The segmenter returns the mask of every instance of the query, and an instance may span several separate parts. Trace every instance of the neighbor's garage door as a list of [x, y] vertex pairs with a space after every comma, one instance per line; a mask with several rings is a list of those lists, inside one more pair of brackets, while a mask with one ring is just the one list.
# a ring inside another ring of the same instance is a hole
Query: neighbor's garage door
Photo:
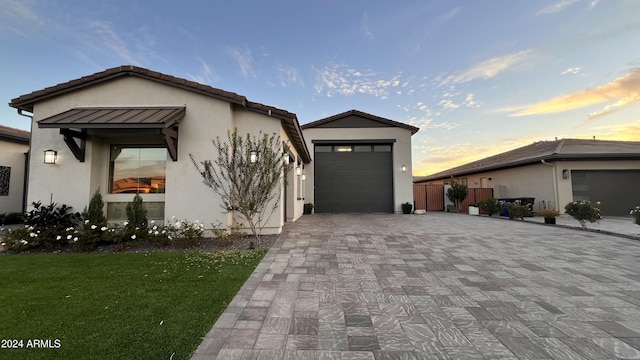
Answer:
[[390, 213], [394, 212], [393, 196], [393, 144], [366, 144], [320, 145], [316, 144], [314, 160], [314, 184], [315, 213], [384, 212]]
[[640, 170], [571, 170], [571, 177], [574, 201], [582, 200], [599, 201], [602, 215], [607, 216], [628, 216], [631, 209], [638, 205], [640, 198]]

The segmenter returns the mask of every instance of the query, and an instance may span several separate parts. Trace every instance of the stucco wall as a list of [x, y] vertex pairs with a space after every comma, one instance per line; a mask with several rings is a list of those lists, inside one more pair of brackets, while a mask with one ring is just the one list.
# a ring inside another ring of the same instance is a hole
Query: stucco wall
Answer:
[[[534, 211], [539, 211], [543, 206], [552, 207], [562, 212], [567, 203], [573, 201], [573, 195], [571, 177], [571, 170], [623, 170], [640, 169], [640, 160], [609, 160], [591, 161], [558, 161], [538, 164], [456, 177], [457, 181], [466, 178], [469, 187], [481, 187], [483, 177], [487, 179], [488, 187], [494, 188], [494, 196], [498, 198], [527, 197], [535, 197]], [[442, 184], [446, 179], [428, 182], [435, 184]], [[569, 177], [565, 179], [563, 175], [563, 170], [567, 170]]]
[[[402, 213], [401, 204], [405, 202], [413, 203], [412, 172], [411, 149], [411, 132], [405, 129], [396, 127], [378, 127], [374, 128], [311, 128], [302, 130], [308, 148], [313, 160], [314, 152], [313, 140], [353, 140], [376, 139], [395, 139], [393, 146], [393, 168], [394, 198], [394, 209], [396, 213]], [[306, 166], [305, 202], [309, 202], [314, 203], [314, 164], [312, 160], [311, 164]], [[402, 173], [401, 166], [406, 165], [406, 171]]]
[[[154, 82], [132, 77], [115, 80], [36, 104], [34, 111], [34, 122], [59, 113], [78, 106], [186, 106], [186, 114], [179, 127], [178, 161], [173, 162], [167, 153], [166, 172], [166, 194], [143, 194], [144, 201], [165, 201], [165, 220], [175, 216], [180, 219], [198, 220], [208, 224], [218, 222], [225, 226], [230, 222], [230, 215], [220, 207], [221, 202], [217, 194], [203, 183], [190, 158], [191, 153], [197, 161], [215, 159], [217, 155], [211, 142], [217, 135], [226, 140], [227, 130], [237, 126], [241, 132], [259, 127], [265, 132], [281, 132], [280, 120], [257, 114], [251, 115], [237, 115], [251, 112], [241, 109], [234, 110], [228, 102]], [[152, 141], [143, 135], [110, 137], [106, 138], [91, 136], [87, 142], [86, 158], [84, 163], [80, 163], [71, 153], [57, 129], [41, 129], [34, 123], [33, 152], [40, 155], [47, 148], [58, 150], [58, 160], [56, 165], [46, 165], [41, 161], [33, 161], [30, 168], [32, 176], [30, 182], [29, 201], [42, 200], [48, 201], [51, 193], [55, 202], [68, 204], [80, 211], [87, 205], [94, 191], [100, 187], [106, 201], [131, 201], [133, 194], [105, 194], [108, 188], [109, 144], [141, 144], [151, 142], [161, 144], [155, 136]], [[276, 224], [272, 227], [278, 232], [281, 227]]]
[[21, 212], [23, 207], [24, 178], [25, 176], [25, 154], [29, 148], [28, 144], [21, 143], [0, 139], [0, 166], [11, 167], [10, 174], [9, 191], [7, 196], [0, 196], [0, 213], [17, 212]]

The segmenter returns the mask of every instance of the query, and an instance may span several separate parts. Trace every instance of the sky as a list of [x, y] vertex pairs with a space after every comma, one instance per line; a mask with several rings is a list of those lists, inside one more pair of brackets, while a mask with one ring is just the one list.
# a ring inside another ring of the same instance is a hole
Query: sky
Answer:
[[[527, 1], [500, 0], [466, 1], [424, 0], [383, 1], [379, 0], [325, 0], [321, 1], [271, 0], [198, 1], [74, 0], [0, 0], [0, 97], [6, 105], [15, 97], [120, 65], [135, 65], [240, 94], [252, 101], [293, 112], [303, 124], [354, 109], [421, 128], [412, 138], [413, 175], [418, 176], [430, 174], [539, 141], [567, 138], [587, 138], [640, 141], [640, 0], [549, 0]], [[0, 107], [0, 124], [29, 131], [30, 122], [7, 105]]]

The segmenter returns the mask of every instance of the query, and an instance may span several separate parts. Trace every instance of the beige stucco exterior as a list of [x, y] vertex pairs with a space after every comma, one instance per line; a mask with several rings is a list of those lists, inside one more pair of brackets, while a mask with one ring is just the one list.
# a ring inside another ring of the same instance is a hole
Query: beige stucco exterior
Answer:
[[[469, 188], [486, 187], [493, 188], [495, 198], [535, 197], [535, 202], [533, 208], [535, 212], [545, 208], [553, 208], [563, 212], [566, 204], [574, 200], [571, 176], [571, 171], [580, 170], [627, 170], [640, 169], [640, 160], [591, 160], [587, 161], [564, 161], [540, 162], [535, 164], [472, 174], [454, 177], [459, 181], [466, 179]], [[423, 183], [440, 184], [449, 181], [449, 179], [441, 179]], [[565, 179], [562, 174], [568, 174]]]
[[[228, 131], [237, 128], [240, 134], [274, 133], [280, 135], [285, 142], [289, 141], [279, 119], [235, 106], [226, 101], [176, 87], [136, 77], [126, 77], [103, 82], [98, 85], [59, 95], [51, 99], [35, 103], [33, 114], [32, 154], [42, 154], [47, 148], [59, 151], [56, 165], [47, 165], [40, 161], [31, 161], [28, 201], [58, 202], [73, 206], [74, 210], [80, 211], [87, 205], [93, 193], [99, 188], [106, 202], [130, 202], [133, 194], [107, 194], [109, 170], [109, 149], [111, 144], [162, 144], [161, 139], [150, 130], [130, 131], [97, 130], [89, 134], [84, 163], [77, 160], [64, 142], [59, 130], [38, 128], [38, 121], [76, 107], [141, 106], [186, 106], [186, 113], [179, 126], [178, 161], [173, 161], [167, 153], [166, 168], [166, 194], [142, 194], [144, 201], [165, 201], [165, 220], [174, 216], [179, 219], [198, 220], [206, 224], [217, 223], [227, 226], [232, 226], [232, 217], [220, 207], [221, 201], [217, 194], [205, 185], [190, 158], [190, 154], [197, 160], [213, 160], [216, 156], [211, 140], [217, 137], [226, 138]], [[281, 232], [286, 210], [288, 219], [293, 220], [302, 215], [302, 203], [287, 198], [287, 205], [282, 200], [278, 209], [263, 229], [264, 234]], [[296, 149], [291, 147], [291, 152], [297, 157]]]
[[[303, 130], [305, 140], [313, 160], [314, 152], [313, 140], [335, 140], [348, 142], [352, 140], [381, 139], [391, 139], [396, 141], [393, 144], [393, 179], [394, 211], [397, 213], [402, 213], [401, 204], [407, 202], [412, 203], [413, 199], [412, 176], [411, 139], [412, 134], [410, 130], [398, 127], [384, 126], [386, 127], [352, 128], [329, 128], [325, 127], [309, 128]], [[304, 180], [305, 195], [304, 203], [315, 203], [314, 194], [314, 164], [313, 161], [305, 167], [306, 182]], [[403, 165], [406, 167], [404, 172], [401, 170]]]
[[0, 195], [0, 213], [21, 212], [23, 208], [23, 202], [24, 186], [26, 153], [28, 152], [29, 146], [27, 143], [0, 138], [0, 166], [10, 167], [10, 173], [9, 190], [8, 195], [4, 196]]

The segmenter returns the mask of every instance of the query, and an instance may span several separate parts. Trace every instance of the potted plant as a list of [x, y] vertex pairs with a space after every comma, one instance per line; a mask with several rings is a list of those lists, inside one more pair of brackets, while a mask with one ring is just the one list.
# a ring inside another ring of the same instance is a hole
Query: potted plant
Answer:
[[402, 203], [401, 206], [404, 215], [405, 214], [411, 214], [412, 208], [412, 204], [408, 202], [404, 202], [406, 203]]
[[450, 188], [447, 190], [446, 195], [449, 200], [454, 203], [455, 210], [452, 208], [448, 208], [449, 212], [456, 212], [460, 210], [460, 206], [467, 196], [467, 186], [454, 180], [452, 180], [450, 184]]
[[556, 224], [556, 218], [560, 215], [559, 211], [558, 211], [554, 209], [544, 209], [540, 211], [539, 215], [543, 217], [544, 219], [544, 223], [547, 224]]
[[305, 203], [303, 209], [303, 214], [311, 214], [314, 207], [315, 206], [311, 203]]
[[640, 225], [640, 206], [636, 206], [635, 208], [630, 210], [630, 216], [631, 214], [634, 218], [634, 223]]

